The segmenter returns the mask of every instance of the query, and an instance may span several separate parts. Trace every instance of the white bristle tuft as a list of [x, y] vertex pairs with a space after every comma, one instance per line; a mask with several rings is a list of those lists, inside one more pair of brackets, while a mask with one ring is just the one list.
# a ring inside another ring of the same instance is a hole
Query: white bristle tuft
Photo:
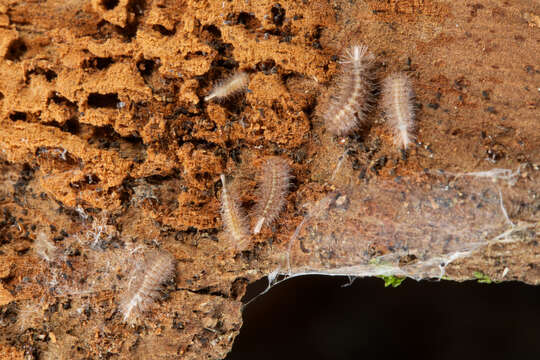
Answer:
[[382, 103], [384, 108], [385, 116], [389, 125], [392, 127], [394, 134], [394, 143], [401, 148], [406, 150], [415, 137], [413, 133], [415, 128], [414, 119], [415, 121], [414, 97], [414, 93], [410, 79], [405, 73], [393, 73], [384, 80], [382, 88], [383, 97]]

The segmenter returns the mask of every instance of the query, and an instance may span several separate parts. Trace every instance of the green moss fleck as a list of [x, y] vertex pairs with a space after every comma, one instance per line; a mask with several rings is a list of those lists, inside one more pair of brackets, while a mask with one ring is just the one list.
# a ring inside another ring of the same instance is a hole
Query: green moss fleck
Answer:
[[475, 271], [473, 274], [479, 283], [491, 284], [493, 282], [490, 277], [481, 272]]
[[390, 286], [394, 288], [398, 287], [405, 279], [405, 277], [389, 276], [377, 276], [382, 279], [383, 279], [385, 283], [385, 287], [390, 287]]

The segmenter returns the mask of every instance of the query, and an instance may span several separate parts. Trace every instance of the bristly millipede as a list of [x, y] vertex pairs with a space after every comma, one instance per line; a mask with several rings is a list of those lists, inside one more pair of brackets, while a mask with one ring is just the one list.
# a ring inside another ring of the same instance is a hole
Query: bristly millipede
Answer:
[[332, 101], [324, 116], [326, 129], [334, 135], [346, 135], [353, 131], [358, 124], [365, 121], [365, 115], [370, 106], [372, 83], [371, 69], [374, 57], [368, 50], [367, 46], [356, 45], [347, 49], [341, 62], [343, 66], [340, 78], [337, 82], [338, 88], [338, 95], [336, 100]]
[[133, 272], [129, 281], [129, 285], [122, 297], [119, 308], [123, 316], [123, 322], [133, 322], [159, 295], [160, 285], [169, 280], [174, 276], [175, 270], [175, 260], [172, 255], [164, 251], [152, 251], [144, 255], [145, 259], [137, 265]]
[[242, 208], [240, 207], [236, 189], [230, 187], [226, 180], [224, 175], [220, 175], [223, 187], [221, 197], [221, 214], [225, 229], [236, 251], [242, 251], [249, 245], [250, 237], [246, 218]]
[[414, 120], [415, 116], [414, 101], [414, 93], [410, 79], [405, 73], [392, 73], [383, 81], [382, 88], [382, 104], [388, 124], [392, 127], [394, 134], [394, 143], [398, 146], [405, 150], [414, 139], [413, 131], [415, 127]]
[[259, 177], [259, 185], [257, 191], [257, 202], [254, 209], [253, 217], [258, 219], [253, 231], [254, 234], [259, 233], [263, 225], [269, 225], [275, 220], [285, 205], [285, 197], [288, 191], [290, 182], [290, 168], [286, 160], [278, 157], [271, 157], [266, 160], [262, 171]]
[[249, 75], [242, 71], [241, 71], [234, 74], [228, 78], [218, 82], [211, 91], [203, 100], [207, 102], [214, 99], [220, 101], [233, 96], [242, 92], [246, 90], [249, 82]]

